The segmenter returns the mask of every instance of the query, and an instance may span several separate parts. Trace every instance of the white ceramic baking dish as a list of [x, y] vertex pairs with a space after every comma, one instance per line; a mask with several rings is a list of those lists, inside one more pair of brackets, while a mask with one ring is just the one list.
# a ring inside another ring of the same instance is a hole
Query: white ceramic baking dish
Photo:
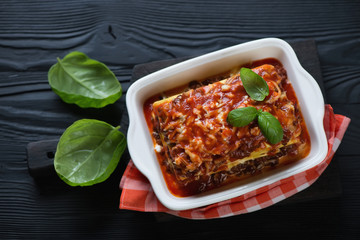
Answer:
[[[327, 153], [327, 142], [323, 126], [324, 106], [323, 96], [317, 83], [310, 74], [303, 69], [298, 60], [295, 53], [289, 44], [282, 40], [274, 38], [266, 38], [237, 45], [200, 56], [166, 68], [146, 76], [140, 79], [130, 86], [126, 98], [126, 102], [130, 119], [130, 124], [128, 132], [128, 148], [133, 161], [136, 166], [149, 180], [156, 195], [163, 205], [172, 210], [182, 210], [200, 207], [236, 197], [309, 169], [318, 164], [324, 159]], [[295, 163], [218, 189], [198, 195], [187, 197], [177, 197], [169, 193], [153, 148], [153, 144], [143, 112], [143, 104], [150, 96], [185, 84], [193, 80], [200, 79], [223, 72], [239, 65], [266, 58], [275, 58], [281, 61], [296, 92], [308, 129], [311, 139], [311, 152], [307, 157]]]

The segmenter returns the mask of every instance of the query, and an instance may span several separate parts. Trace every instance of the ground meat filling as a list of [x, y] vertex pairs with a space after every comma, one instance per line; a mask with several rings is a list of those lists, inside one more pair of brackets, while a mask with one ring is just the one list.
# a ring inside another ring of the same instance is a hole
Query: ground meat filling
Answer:
[[[280, 63], [272, 59], [266, 59], [258, 62], [249, 64], [253, 71], [263, 77], [269, 86], [270, 94], [265, 100], [260, 102], [251, 99], [245, 91], [239, 75], [237, 71], [219, 75], [199, 81], [192, 81], [186, 86], [182, 86], [148, 100], [144, 106], [144, 111], [154, 143], [154, 148], [167, 184], [171, 192], [178, 196], [189, 196], [216, 188], [232, 182], [252, 176], [297, 160], [307, 155], [310, 149], [309, 138], [294, 91], [290, 83], [287, 79], [286, 72]], [[226, 120], [226, 116], [232, 109], [249, 106], [271, 113], [279, 119], [282, 125], [284, 134], [281, 142], [273, 145], [268, 142], [255, 121], [241, 128], [232, 127]]]

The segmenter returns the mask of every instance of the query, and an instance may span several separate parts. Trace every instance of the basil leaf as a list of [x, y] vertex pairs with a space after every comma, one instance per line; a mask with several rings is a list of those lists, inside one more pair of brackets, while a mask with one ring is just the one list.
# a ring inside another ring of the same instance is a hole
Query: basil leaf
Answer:
[[113, 103], [121, 97], [122, 93], [121, 85], [113, 73], [109, 70], [105, 64], [89, 58], [84, 53], [78, 52], [72, 52], [64, 57], [62, 60], [58, 58], [58, 62], [51, 67], [48, 73], [48, 80], [51, 87], [56, 94], [59, 95], [62, 100], [67, 103], [74, 103], [83, 108], [87, 108], [91, 107], [96, 108], [100, 108]]
[[283, 130], [281, 125], [277, 118], [276, 118], [271, 114], [268, 112], [263, 112], [261, 109], [258, 113], [258, 124], [260, 129], [262, 133], [267, 139], [270, 143], [275, 144], [279, 143], [283, 138]]
[[88, 186], [102, 182], [108, 178], [115, 169], [126, 147], [126, 139], [123, 133], [119, 131], [119, 127], [116, 128], [104, 122], [91, 119], [83, 119], [73, 123], [70, 127], [67, 128], [61, 137], [56, 150], [54, 161], [54, 166], [57, 173], [63, 181], [72, 186]]
[[258, 112], [256, 108], [254, 107], [243, 107], [245, 108], [240, 108], [230, 111], [227, 117], [227, 122], [233, 126], [238, 127], [242, 127], [247, 125], [253, 121], [257, 116]]
[[258, 101], [262, 101], [266, 98], [265, 97], [269, 95], [269, 88], [265, 80], [260, 76], [254, 72], [250, 69], [246, 68], [241, 68], [240, 73], [240, 77], [244, 87], [249, 96], [254, 100]]

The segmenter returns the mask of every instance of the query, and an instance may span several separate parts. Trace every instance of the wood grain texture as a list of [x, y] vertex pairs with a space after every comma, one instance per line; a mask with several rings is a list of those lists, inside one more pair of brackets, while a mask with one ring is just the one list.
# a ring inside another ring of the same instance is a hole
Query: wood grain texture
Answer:
[[[309, 238], [342, 239], [356, 239], [360, 234], [359, 224], [360, 204], [359, 184], [360, 154], [360, 89], [360, 2], [354, 0], [338, 1], [334, 0], [294, 1], [277, 0], [273, 1], [256, 0], [194, 1], [143, 0], [125, 1], [107, 0], [103, 1], [87, 0], [74, 1], [4, 0], [0, 2], [0, 239], [46, 239], [50, 238], [73, 239], [142, 239], [154, 237], [162, 239], [205, 239], [224, 238], [235, 229], [239, 229], [233, 236], [242, 237], [296, 236]], [[291, 41], [314, 39], [317, 45], [327, 99], [337, 113], [349, 116], [352, 121], [336, 156], [336, 160], [339, 165], [343, 192], [340, 198], [302, 202], [294, 206], [288, 205], [276, 206], [246, 215], [208, 221], [190, 221], [166, 215], [128, 211], [118, 209], [119, 182], [129, 156], [125, 154], [114, 174], [105, 182], [90, 188], [70, 188], [56, 177], [37, 180], [31, 177], [27, 168], [26, 147], [29, 142], [58, 138], [71, 123], [81, 118], [94, 118], [126, 126], [129, 120], [125, 110], [121, 107], [125, 102], [124, 96], [116, 103], [101, 110], [83, 109], [63, 103], [47, 84], [47, 71], [55, 62], [57, 57], [63, 57], [73, 50], [81, 51], [109, 66], [122, 84], [125, 93], [130, 84], [133, 67], [139, 64], [160, 60], [200, 55], [228, 46], [263, 37], [278, 37]]]

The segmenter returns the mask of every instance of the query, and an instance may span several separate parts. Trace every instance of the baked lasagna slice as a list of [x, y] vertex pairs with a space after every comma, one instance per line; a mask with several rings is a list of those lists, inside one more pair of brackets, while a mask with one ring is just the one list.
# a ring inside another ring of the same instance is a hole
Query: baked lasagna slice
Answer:
[[[180, 188], [196, 184], [197, 192], [208, 190], [233, 178], [253, 175], [275, 166], [302, 158], [309, 152], [310, 146], [306, 128], [294, 93], [285, 75], [272, 65], [264, 64], [251, 70], [263, 77], [269, 87], [269, 95], [261, 102], [253, 100], [249, 97], [244, 88], [238, 73], [226, 79], [194, 89], [152, 103], [151, 119], [153, 128], [152, 134], [155, 140], [155, 149], [161, 164], [165, 167], [167, 172], [173, 176]], [[284, 132], [283, 140], [277, 144], [270, 144], [262, 134], [256, 121], [244, 127], [234, 127], [227, 123], [227, 116], [231, 110], [250, 106], [269, 112], [279, 120]]]

